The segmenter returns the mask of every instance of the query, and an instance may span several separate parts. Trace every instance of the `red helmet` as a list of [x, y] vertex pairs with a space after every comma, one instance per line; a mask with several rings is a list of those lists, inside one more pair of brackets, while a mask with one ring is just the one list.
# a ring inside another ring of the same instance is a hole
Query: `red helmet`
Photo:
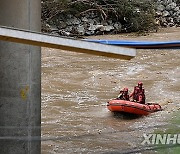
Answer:
[[123, 91], [128, 92], [128, 88], [124, 88]]
[[142, 82], [138, 82], [138, 85], [143, 85], [143, 83]]

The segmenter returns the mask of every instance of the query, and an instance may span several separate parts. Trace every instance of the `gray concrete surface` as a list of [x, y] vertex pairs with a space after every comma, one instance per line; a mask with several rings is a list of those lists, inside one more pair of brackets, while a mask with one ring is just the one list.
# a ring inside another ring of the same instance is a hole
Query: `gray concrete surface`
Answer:
[[[40, 47], [33, 46], [6, 42], [0, 40], [0, 108], [0, 154], [36, 154], [40, 153], [41, 144], [40, 139], [41, 131], [40, 127], [41, 121], [41, 99], [40, 95], [41, 91], [41, 85], [40, 81], [41, 75], [41, 52]], [[40, 31], [40, 17], [41, 13], [40, 0], [0, 0], [0, 25], [13, 27], [31, 30], [36, 31]]]
[[60, 49], [64, 50], [77, 52], [82, 53], [86, 53], [96, 55], [111, 57], [123, 59], [130, 59], [135, 57], [136, 53], [135, 49], [131, 48], [121, 47], [109, 45], [100, 44], [98, 43], [90, 42], [83, 40], [79, 40], [64, 38], [56, 36], [48, 35], [46, 34], [29, 31], [15, 28], [7, 27], [0, 26], [0, 40], [2, 40], [16, 42], [34, 45]]

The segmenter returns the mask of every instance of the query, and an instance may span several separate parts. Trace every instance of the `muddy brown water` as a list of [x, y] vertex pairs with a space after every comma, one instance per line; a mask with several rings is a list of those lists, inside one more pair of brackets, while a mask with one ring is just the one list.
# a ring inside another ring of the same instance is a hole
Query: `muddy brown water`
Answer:
[[[140, 149], [144, 147], [141, 144], [143, 137], [142, 133], [150, 133], [159, 128], [166, 128], [171, 117], [171, 113], [180, 109], [180, 50], [138, 50], [135, 58], [129, 61], [114, 59], [109, 58], [76, 53], [47, 48], [43, 48], [42, 51], [42, 154], [61, 154], [82, 153], [125, 153], [134, 149]], [[160, 112], [157, 112], [145, 117], [136, 117], [124, 115], [115, 115], [106, 109], [106, 102], [112, 98], [115, 98], [123, 87], [128, 87], [131, 92], [133, 87], [139, 81], [143, 81], [146, 94], [146, 102], [153, 102], [160, 103], [164, 110]], [[139, 40], [180, 40], [180, 28], [172, 28], [170, 29], [161, 29], [158, 33], [154, 33], [144, 36], [137, 36], [134, 34], [110, 35], [89, 37], [97, 39], [116, 39]]]

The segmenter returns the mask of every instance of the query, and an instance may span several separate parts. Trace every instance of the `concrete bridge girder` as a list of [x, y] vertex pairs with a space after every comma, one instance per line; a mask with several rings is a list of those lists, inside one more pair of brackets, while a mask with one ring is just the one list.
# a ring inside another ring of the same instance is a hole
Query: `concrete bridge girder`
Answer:
[[[40, 139], [41, 133], [41, 114], [40, 110], [41, 106], [41, 85], [40, 81], [41, 75], [41, 52], [40, 47], [0, 41], [0, 107], [0, 153], [12, 154], [22, 154], [26, 153], [31, 154], [36, 154], [40, 153], [41, 145]], [[40, 31], [41, 27], [41, 0], [0, 0], [0, 25], [19, 28], [24, 29], [36, 31]], [[32, 139], [32, 136], [37, 136], [37, 140]], [[20, 139], [24, 137], [24, 140]]]

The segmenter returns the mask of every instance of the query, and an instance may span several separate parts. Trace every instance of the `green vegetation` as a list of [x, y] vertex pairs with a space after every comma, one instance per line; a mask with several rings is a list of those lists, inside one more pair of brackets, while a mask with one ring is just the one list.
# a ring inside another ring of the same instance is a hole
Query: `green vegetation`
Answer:
[[[163, 134], [180, 134], [180, 130], [178, 126], [180, 125], [180, 113], [178, 112], [175, 113], [171, 116], [173, 117], [171, 121], [169, 122], [170, 124], [166, 130], [164, 131], [160, 130], [154, 132], [156, 133]], [[180, 148], [179, 144], [174, 144], [172, 145], [173, 144], [169, 145], [158, 145], [163, 147], [164, 146], [164, 148], [160, 148], [158, 151], [158, 153], [163, 154], [168, 154], [170, 153], [175, 154], [179, 154]], [[168, 146], [168, 148], [166, 147]]]
[[[52, 19], [53, 17], [58, 15], [62, 13], [71, 14], [78, 16], [82, 16], [92, 12], [102, 18], [101, 19], [105, 21], [108, 20], [112, 20], [112, 21], [121, 23], [123, 27], [124, 32], [128, 32], [149, 31], [154, 29], [155, 28], [154, 7], [153, 2], [150, 0], [141, 0], [143, 1], [137, 0], [53, 0], [41, 0], [43, 1], [46, 6], [46, 12], [43, 8], [42, 16], [44, 20], [48, 18]], [[45, 4], [47, 1], [51, 3], [49, 3]]]

